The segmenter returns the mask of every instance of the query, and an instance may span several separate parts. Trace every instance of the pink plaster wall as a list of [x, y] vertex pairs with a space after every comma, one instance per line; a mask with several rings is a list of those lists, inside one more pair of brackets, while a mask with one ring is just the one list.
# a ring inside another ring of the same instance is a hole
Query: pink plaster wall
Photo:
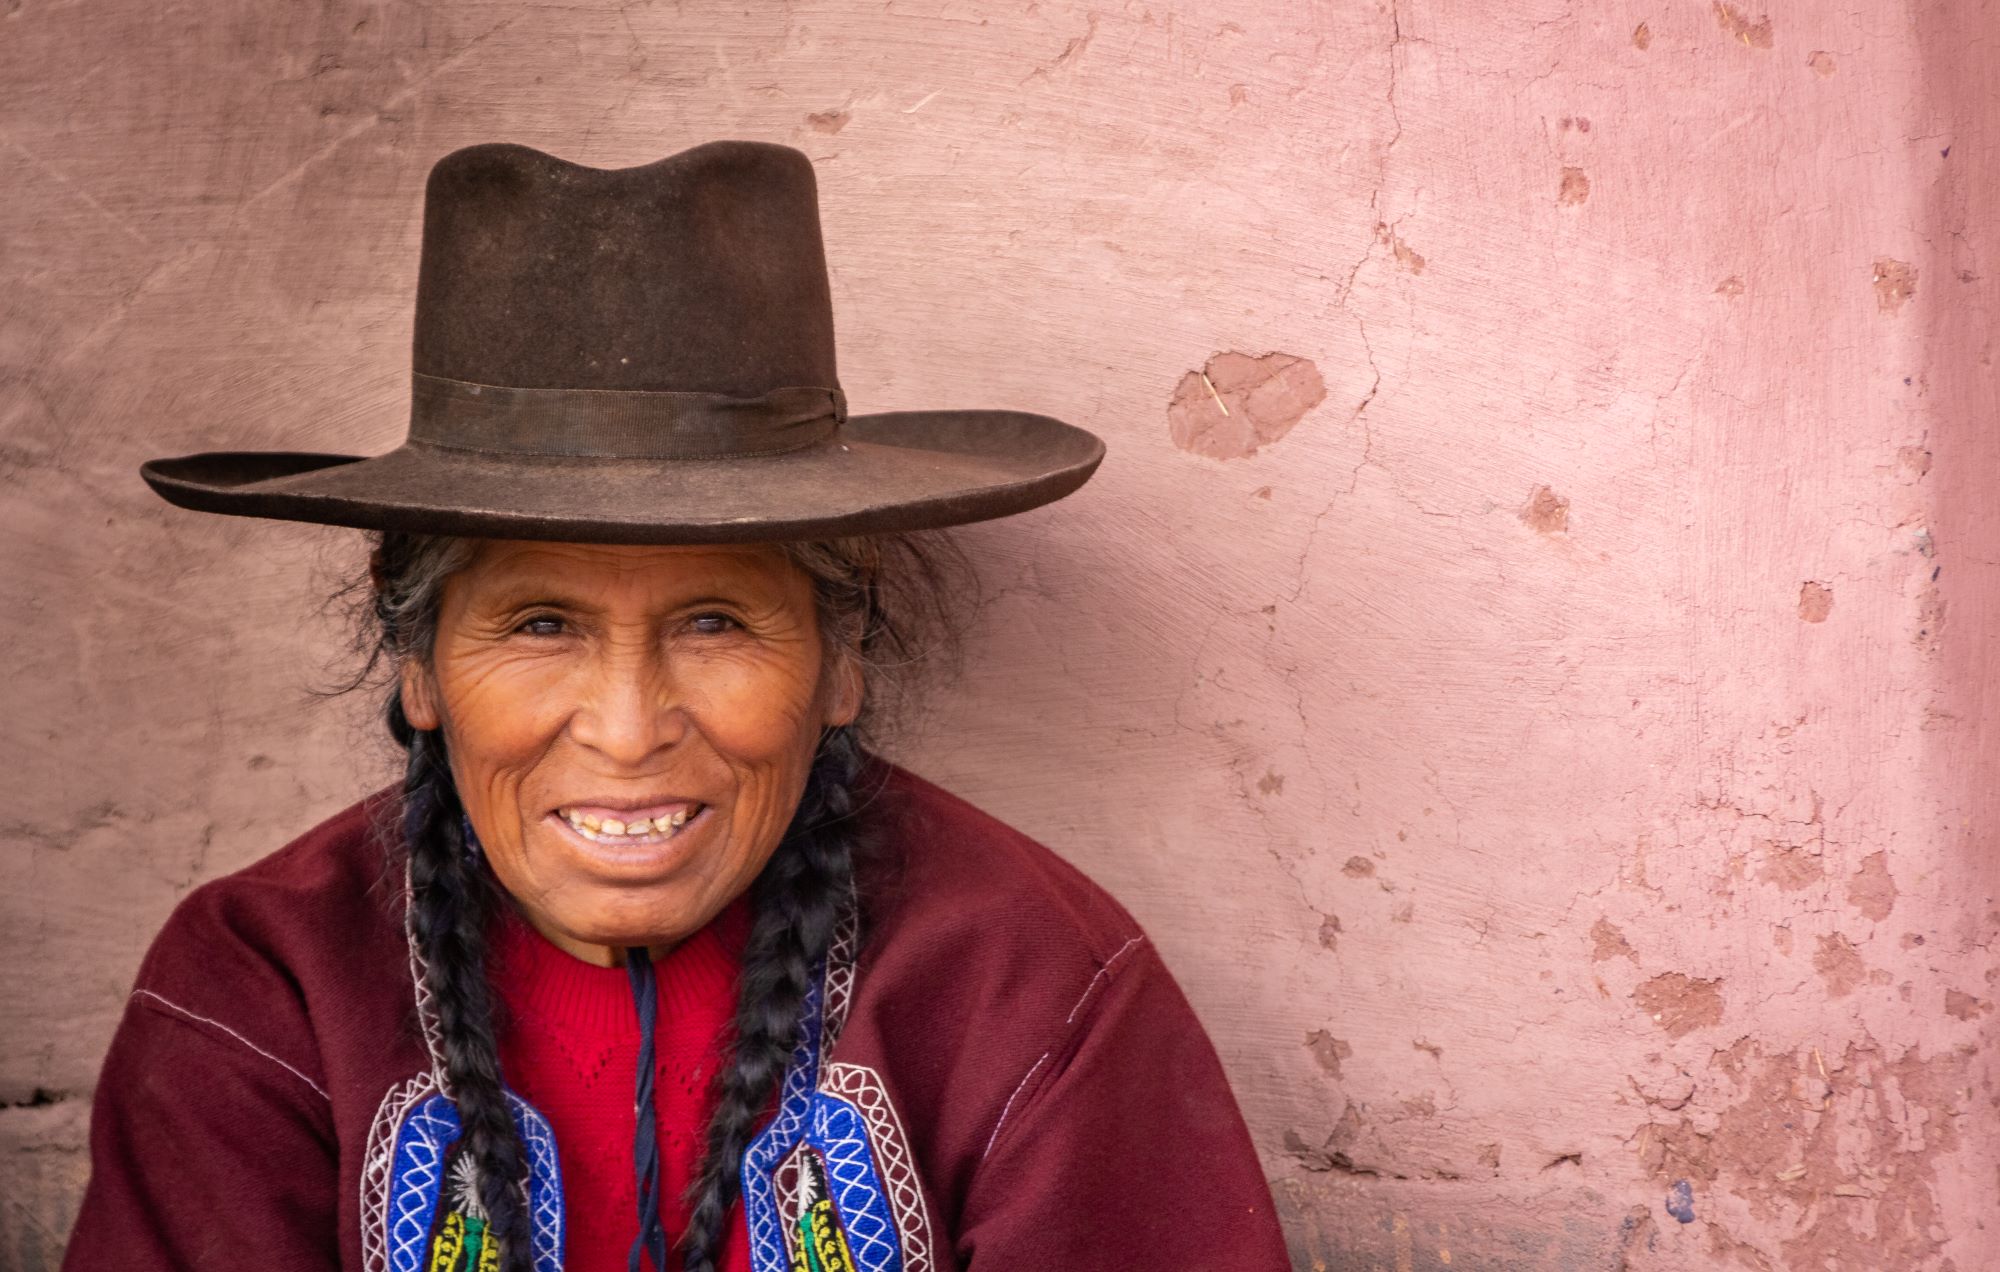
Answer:
[[[1242, 1097], [1304, 1268], [1989, 1269], [2000, 1267], [1996, 863], [2000, 592], [1993, 281], [2000, 276], [2000, 14], [1975, 0], [1869, 5], [1313, 3], [429, 3], [0, 0], [0, 620], [8, 647], [0, 852], [0, 1266], [49, 1267], [76, 1198], [87, 1091], [139, 954], [179, 895], [267, 851], [384, 777], [387, 758], [356, 702], [311, 703], [339, 656], [337, 626], [313, 607], [353, 552], [343, 535], [191, 517], [156, 504], [132, 472], [145, 456], [232, 445], [381, 450], [400, 436], [422, 175], [449, 148], [505, 138], [616, 166], [725, 134], [798, 144], [818, 162], [848, 393], [860, 409], [1002, 404], [1070, 416], [1111, 440], [1103, 475], [1067, 504], [966, 535], [992, 586], [968, 674], [906, 749], [925, 770], [1083, 863], [1148, 924], [1213, 1033]], [[1663, 1205], [1687, 1180], [1692, 1223]]]

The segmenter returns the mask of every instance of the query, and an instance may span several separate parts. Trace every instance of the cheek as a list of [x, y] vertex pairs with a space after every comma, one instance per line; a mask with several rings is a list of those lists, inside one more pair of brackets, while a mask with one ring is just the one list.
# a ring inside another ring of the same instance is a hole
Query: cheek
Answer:
[[540, 757], [544, 756], [562, 727], [561, 675], [553, 668], [526, 660], [466, 659], [440, 680], [439, 688], [454, 768], [461, 795], [477, 822], [504, 844], [515, 836], [514, 821], [499, 804], [509, 803]]

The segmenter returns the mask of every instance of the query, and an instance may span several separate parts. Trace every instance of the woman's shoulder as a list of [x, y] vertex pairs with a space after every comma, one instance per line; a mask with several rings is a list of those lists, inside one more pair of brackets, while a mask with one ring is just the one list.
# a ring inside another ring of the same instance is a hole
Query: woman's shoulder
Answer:
[[256, 1030], [240, 1022], [298, 1022], [316, 1015], [327, 999], [366, 995], [368, 982], [394, 976], [396, 989], [406, 989], [400, 918], [401, 880], [390, 878], [381, 833], [393, 806], [393, 792], [376, 793], [330, 817], [281, 848], [243, 868], [200, 885], [180, 901], [152, 943], [135, 979], [132, 1005], [188, 1021], [205, 1022], [240, 1037]]
[[878, 883], [868, 889], [870, 921], [923, 930], [934, 937], [975, 936], [983, 947], [1029, 946], [1051, 955], [1067, 952], [1100, 967], [1143, 935], [1133, 917], [1099, 885], [1048, 847], [956, 795], [900, 767], [889, 766], [879, 797], [888, 842]]
[[366, 930], [385, 923], [395, 926], [401, 879], [390, 879], [383, 835], [393, 817], [394, 793], [385, 789], [345, 808], [278, 849], [244, 867], [198, 886], [179, 902], [155, 941], [152, 958], [191, 946], [206, 960], [222, 945], [287, 947], [328, 939], [350, 947]]

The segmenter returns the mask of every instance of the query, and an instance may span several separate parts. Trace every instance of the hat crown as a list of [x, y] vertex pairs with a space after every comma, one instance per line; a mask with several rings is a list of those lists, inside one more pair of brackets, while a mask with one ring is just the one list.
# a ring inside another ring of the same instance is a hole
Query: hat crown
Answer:
[[481, 144], [453, 152], [436, 163], [427, 185], [413, 352], [414, 370], [422, 376], [527, 389], [581, 389], [757, 395], [794, 385], [837, 389], [831, 303], [811, 162], [795, 149], [767, 143], [720, 140], [630, 169], [597, 169], [574, 164], [523, 145]]

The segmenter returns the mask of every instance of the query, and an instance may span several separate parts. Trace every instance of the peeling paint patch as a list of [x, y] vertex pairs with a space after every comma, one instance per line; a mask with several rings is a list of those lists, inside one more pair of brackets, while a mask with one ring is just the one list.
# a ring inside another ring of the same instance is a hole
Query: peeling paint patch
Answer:
[[1718, 979], [1697, 979], [1675, 972], [1657, 976], [1639, 985], [1633, 992], [1633, 998], [1670, 1037], [1677, 1039], [1698, 1028], [1719, 1024], [1723, 1014], [1722, 981]]
[[1285, 785], [1285, 780], [1284, 776], [1268, 770], [1265, 775], [1258, 780], [1257, 787], [1260, 793], [1268, 796], [1282, 793]]
[[1379, 221], [1376, 226], [1377, 241], [1391, 248], [1392, 254], [1399, 264], [1412, 274], [1421, 274], [1426, 266], [1426, 259], [1408, 246], [1392, 227]]
[[851, 120], [851, 112], [845, 109], [837, 108], [809, 114], [805, 117], [807, 124], [817, 131], [829, 134], [838, 133]]
[[1333, 1037], [1323, 1030], [1316, 1030], [1306, 1036], [1306, 1045], [1320, 1065], [1332, 1078], [1339, 1079], [1342, 1075], [1341, 1063], [1352, 1055], [1352, 1048], [1346, 1041]]
[[1531, 528], [1542, 534], [1549, 535], [1566, 532], [1568, 528], [1569, 500], [1553, 492], [1550, 487], [1544, 485], [1537, 488], [1520, 515], [1523, 522]]
[[1593, 925], [1590, 933], [1592, 940], [1592, 962], [1603, 962], [1616, 957], [1625, 957], [1637, 963], [1637, 955], [1620, 929], [1601, 916]]
[[1742, 295], [1746, 289], [1742, 278], [1736, 275], [1732, 275], [1718, 282], [1714, 289], [1714, 294], [1732, 298]]
[[1826, 986], [1829, 998], [1843, 998], [1867, 979], [1867, 968], [1858, 951], [1842, 933], [1832, 933], [1821, 937], [1812, 961]]
[[1373, 877], [1376, 872], [1376, 867], [1374, 862], [1368, 858], [1356, 855], [1349, 858], [1342, 868], [1342, 873], [1352, 878]]
[[1341, 920], [1335, 914], [1325, 914], [1318, 931], [1318, 940], [1322, 947], [1331, 952], [1337, 950], [1340, 936], [1343, 930]]
[[1956, 990], [1946, 989], [1944, 1010], [1946, 1014], [1962, 1021], [1970, 1021], [1982, 1015], [1991, 1013], [1993, 1009], [1991, 1004], [1972, 995]]
[[1880, 312], [1894, 314], [1915, 294], [1918, 277], [1917, 269], [1908, 263], [1881, 256], [1873, 264], [1872, 279]]
[[1834, 75], [1836, 69], [1835, 58], [1829, 53], [1822, 50], [1815, 50], [1808, 56], [1807, 65], [1815, 72], [1822, 77]]
[[1930, 472], [1933, 460], [1932, 454], [1927, 448], [1917, 445], [1907, 445], [1899, 448], [1897, 455], [1897, 466], [1902, 473], [1914, 479], [1920, 479]]
[[1565, 166], [1562, 171], [1558, 193], [1558, 203], [1562, 205], [1574, 205], [1583, 203], [1589, 198], [1591, 183], [1581, 167]]
[[1760, 846], [1765, 854], [1759, 881], [1776, 885], [1782, 891], [1797, 891], [1824, 879], [1825, 871], [1820, 859], [1803, 847], [1766, 840]]
[[1886, 919], [1893, 909], [1898, 895], [1898, 889], [1888, 870], [1885, 853], [1879, 851], [1866, 857], [1855, 875], [1850, 879], [1846, 892], [1847, 902], [1865, 917], [1876, 923]]
[[1745, 14], [1732, 5], [1718, 1], [1712, 6], [1719, 26], [1740, 42], [1751, 47], [1769, 49], [1773, 44], [1772, 22], [1768, 15], [1761, 16], [1754, 22]]
[[1926, 651], [1935, 650], [1944, 625], [1946, 614], [1946, 604], [1940, 591], [1935, 582], [1929, 582], [1918, 593], [1918, 628], [1912, 642]]
[[1183, 450], [1218, 459], [1244, 458], [1286, 435], [1302, 417], [1325, 399], [1326, 384], [1313, 361], [1278, 351], [1258, 357], [1230, 351], [1211, 357], [1202, 371], [1186, 373], [1177, 387], [1167, 410], [1171, 439]]
[[1833, 605], [1833, 592], [1830, 586], [1820, 582], [1808, 581], [1801, 586], [1798, 604], [1798, 615], [1802, 621], [1810, 623], [1821, 623], [1827, 620]]

